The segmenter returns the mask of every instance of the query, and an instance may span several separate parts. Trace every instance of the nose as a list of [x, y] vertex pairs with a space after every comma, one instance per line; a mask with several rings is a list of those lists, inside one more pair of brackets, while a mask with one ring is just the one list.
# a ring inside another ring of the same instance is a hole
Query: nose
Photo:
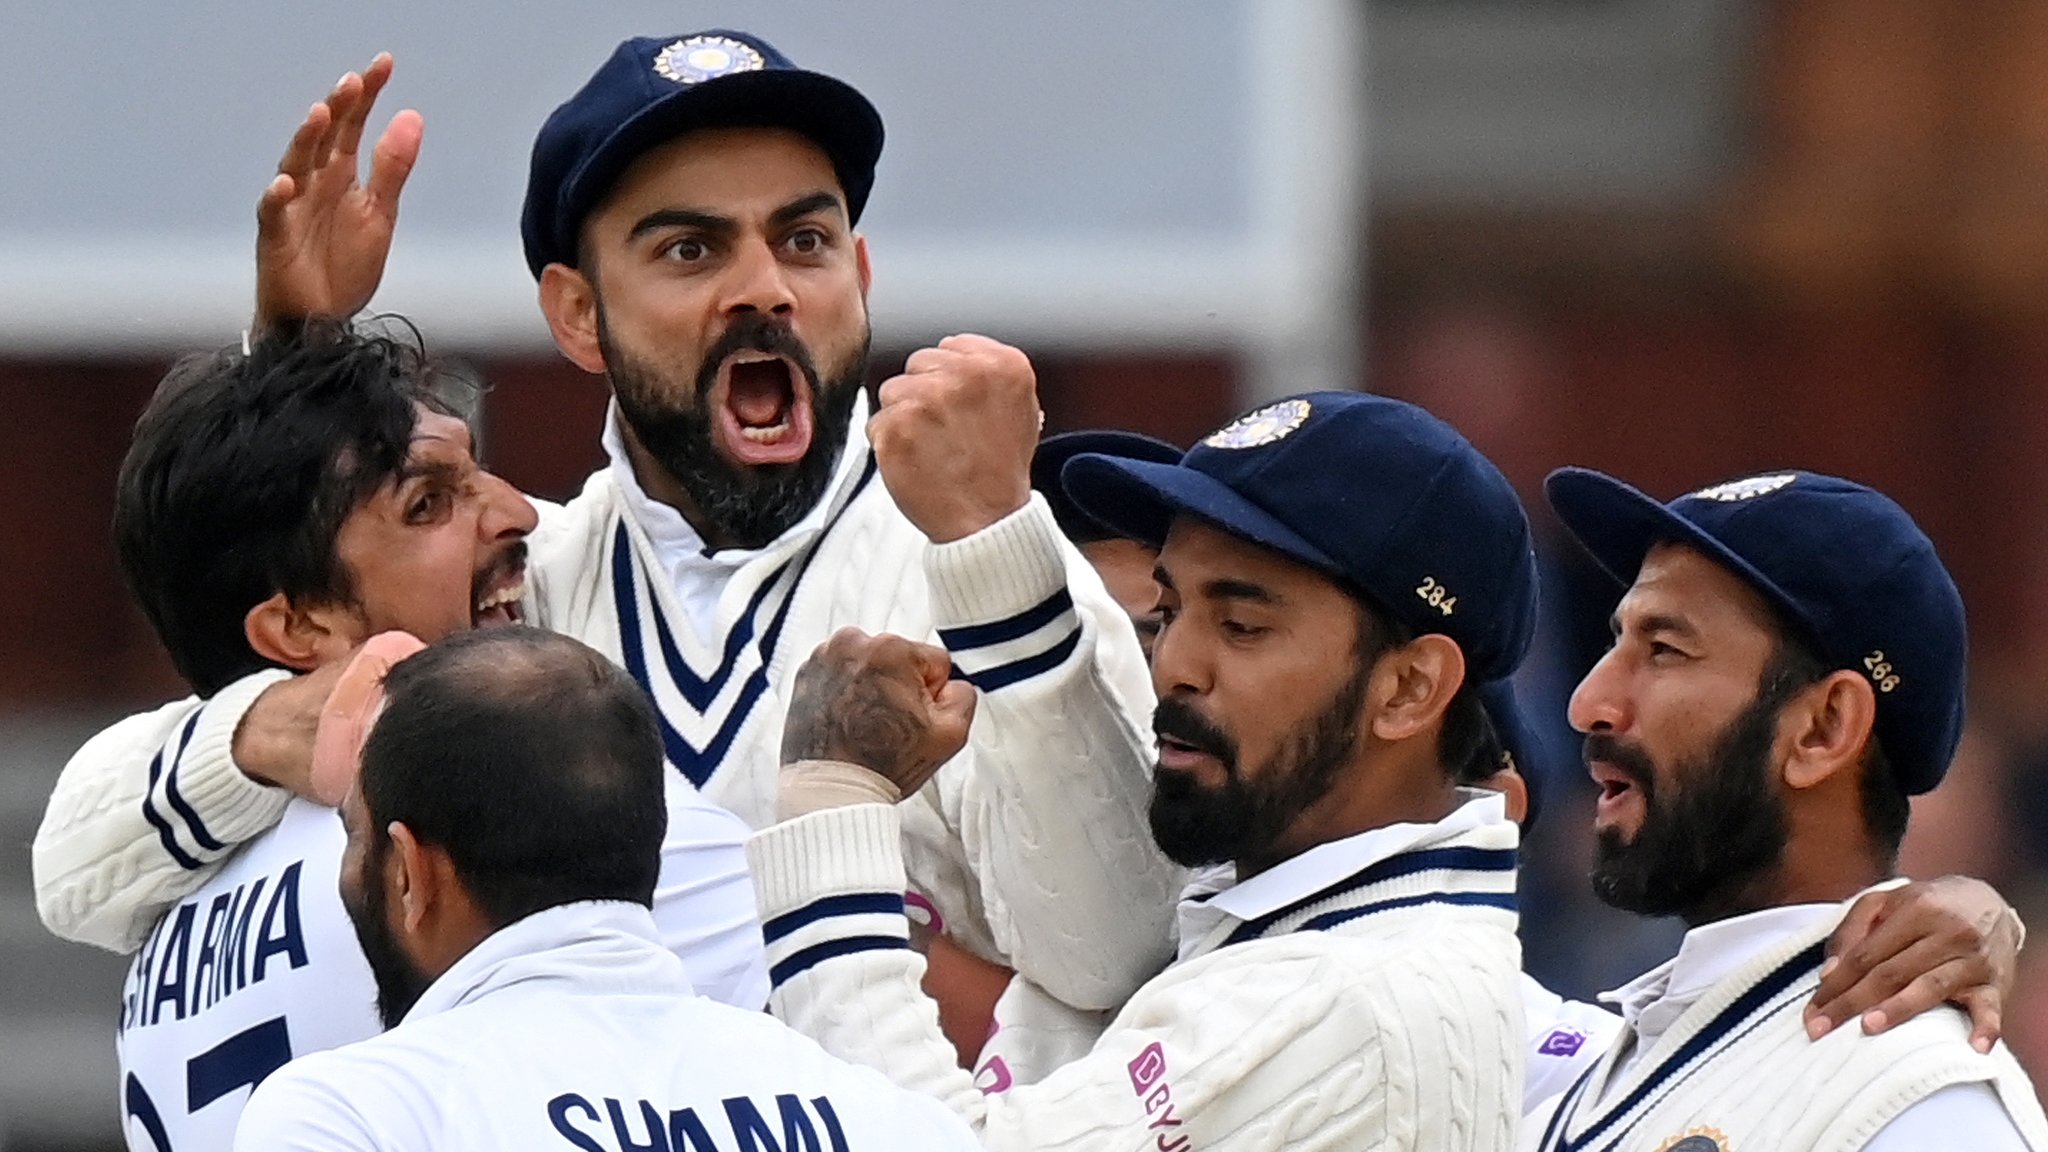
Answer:
[[507, 542], [523, 538], [537, 526], [537, 512], [530, 500], [510, 484], [492, 473], [482, 471], [479, 475], [479, 483], [483, 489], [483, 513], [479, 516], [478, 530], [481, 537], [488, 542]]
[[1151, 641], [1149, 653], [1155, 694], [1160, 700], [1175, 694], [1205, 694], [1212, 686], [1209, 668], [1190, 629], [1164, 622]]
[[788, 317], [795, 308], [795, 297], [785, 267], [772, 245], [764, 239], [749, 239], [739, 245], [729, 272], [724, 311], [728, 316], [748, 312], [768, 313], [780, 317]]
[[1620, 658], [1620, 649], [1618, 645], [1606, 653], [1587, 674], [1574, 691], [1568, 704], [1568, 719], [1574, 729], [1580, 733], [1625, 730], [1628, 725], [1629, 715]]

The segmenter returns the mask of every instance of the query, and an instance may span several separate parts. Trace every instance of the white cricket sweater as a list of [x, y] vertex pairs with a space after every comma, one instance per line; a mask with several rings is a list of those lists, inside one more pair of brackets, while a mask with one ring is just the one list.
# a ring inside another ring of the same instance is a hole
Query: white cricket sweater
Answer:
[[292, 1062], [262, 1082], [243, 1113], [233, 1147], [251, 1152], [376, 1152], [406, 1150], [580, 1149], [601, 1152], [631, 1147], [720, 1152], [773, 1148], [841, 1152], [974, 1148], [971, 1132], [940, 1106], [894, 1087], [872, 1071], [846, 1064], [770, 1018], [694, 997], [679, 963], [658, 945], [645, 908], [626, 903], [588, 902], [538, 912], [491, 935], [431, 984], [398, 1027], [379, 1036]]
[[[1848, 901], [1818, 917], [1781, 919], [1778, 937], [1711, 985], [1660, 1030], [1646, 1028], [1647, 1048], [1634, 1050], [1632, 1028], [1545, 1114], [1531, 1118], [1524, 1145], [1545, 1152], [1735, 1152], [1754, 1148], [1782, 1152], [1853, 1152], [1871, 1145], [1892, 1121], [1943, 1089], [1972, 1084], [1991, 1087], [2028, 1147], [2048, 1151], [2048, 1127], [2028, 1078], [2002, 1044], [1982, 1055], [1970, 1047], [1968, 1019], [1957, 1009], [1942, 1007], [1870, 1037], [1851, 1024], [1812, 1042], [1805, 1031], [1804, 1008], [1818, 984], [1825, 943], [1848, 909]], [[1971, 1147], [1968, 1132], [1954, 1132], [1955, 1148]]]
[[[746, 561], [717, 589], [714, 633], [700, 636], [612, 468], [598, 471], [568, 505], [544, 504], [530, 544], [526, 620], [574, 636], [625, 665], [657, 702], [667, 754], [682, 775], [756, 828], [772, 821], [785, 700], [798, 667], [832, 632], [847, 626], [945, 643], [960, 673], [983, 690], [969, 748], [902, 811], [910, 885], [942, 911], [949, 935], [977, 954], [1010, 964], [1062, 1002], [1084, 1009], [1114, 1008], [1171, 954], [1171, 905], [1182, 879], [1148, 835], [1150, 678], [1130, 624], [1087, 563], [1060, 534], [1042, 498], [972, 537], [931, 545], [889, 500], [864, 434], [864, 411], [856, 412], [837, 480], [818, 512]], [[192, 892], [232, 849], [278, 820], [288, 796], [245, 777], [229, 756], [233, 732], [257, 694], [282, 673], [261, 672], [205, 701], [189, 700], [121, 722], [93, 739], [66, 766], [33, 847], [38, 909], [56, 935], [125, 952], [138, 945], [165, 909]]]
[[748, 846], [768, 933], [775, 1013], [840, 1056], [881, 1070], [897, 1083], [942, 1099], [970, 1122], [990, 1148], [1106, 1152], [1234, 1152], [1241, 1149], [1408, 1149], [1447, 1152], [1512, 1148], [1521, 1105], [1523, 1036], [1513, 902], [1516, 829], [1501, 816], [1430, 826], [1356, 868], [1274, 902], [1249, 920], [1224, 912], [1185, 958], [1138, 989], [1088, 1053], [1033, 1082], [984, 1095], [939, 1031], [935, 1009], [919, 988], [925, 962], [908, 947], [896, 809], [870, 804], [822, 811], [756, 834]]

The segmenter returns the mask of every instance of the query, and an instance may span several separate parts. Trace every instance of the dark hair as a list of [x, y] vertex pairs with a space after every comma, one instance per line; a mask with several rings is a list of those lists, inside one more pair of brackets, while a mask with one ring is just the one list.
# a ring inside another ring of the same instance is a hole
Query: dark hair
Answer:
[[457, 634], [398, 664], [386, 679], [387, 704], [366, 741], [358, 785], [376, 844], [385, 845], [389, 823], [402, 822], [420, 842], [446, 850], [464, 887], [498, 928], [544, 909], [585, 900], [620, 900], [651, 906], [667, 822], [663, 753], [651, 704], [639, 685], [606, 658], [570, 637], [516, 626]]
[[[1861, 810], [1865, 826], [1887, 872], [1894, 868], [1909, 821], [1910, 803], [1874, 730], [1865, 756], [1860, 787]], [[1812, 643], [1797, 629], [1780, 619], [1773, 655], [1759, 679], [1758, 698], [1782, 705], [1796, 691], [1816, 683], [1843, 667], [1823, 660]]]
[[[1438, 757], [1445, 771], [1456, 784], [1469, 785], [1486, 781], [1503, 767], [1505, 749], [1485, 710], [1478, 683], [1468, 676], [1446, 707], [1438, 737]], [[1411, 643], [1421, 634], [1381, 605], [1376, 599], [1348, 585], [1342, 585], [1361, 610], [1360, 665], [1366, 667], [1387, 651]]]
[[210, 695], [238, 677], [271, 665], [249, 645], [243, 624], [249, 610], [279, 592], [299, 605], [348, 604], [356, 598], [351, 573], [336, 557], [336, 540], [345, 519], [402, 467], [421, 408], [469, 419], [476, 395], [474, 383], [442, 372], [428, 360], [411, 325], [394, 316], [392, 332], [362, 331], [339, 321], [313, 321], [242, 347], [188, 356], [169, 369], [140, 418], [119, 474], [114, 530], [124, 577], [180, 673], [200, 695]]

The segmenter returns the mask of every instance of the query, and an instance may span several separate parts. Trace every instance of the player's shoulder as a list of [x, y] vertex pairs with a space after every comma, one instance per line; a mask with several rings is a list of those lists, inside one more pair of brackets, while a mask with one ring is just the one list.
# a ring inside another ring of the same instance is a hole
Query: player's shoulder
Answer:
[[593, 549], [605, 543], [608, 533], [616, 524], [620, 505], [617, 484], [609, 467], [602, 467], [592, 474], [577, 494], [564, 504], [528, 496], [536, 512], [536, 525], [526, 538], [530, 567], [545, 571], [556, 565], [566, 565], [572, 570], [581, 569]]
[[[269, 1075], [254, 1090], [237, 1120], [235, 1147], [240, 1150], [270, 1147], [341, 1147], [370, 1148], [376, 1146], [373, 1116], [393, 1110], [385, 1106], [384, 1092], [392, 1087], [362, 1073], [376, 1066], [363, 1066], [345, 1056], [346, 1048], [302, 1055]], [[319, 1133], [319, 1140], [305, 1138], [308, 1133]]]
[[1511, 932], [1484, 925], [1444, 924], [1430, 931], [1406, 931], [1387, 938], [1305, 930], [1239, 943], [1168, 970], [1164, 977], [1200, 983], [1194, 1000], [1212, 999], [1242, 1014], [1261, 1015], [1260, 1004], [1290, 1003], [1313, 1011], [1381, 1025], [1411, 1017], [1427, 1003], [1444, 1012], [1482, 1011], [1517, 1030], [1512, 1042], [1522, 1044], [1519, 943]]

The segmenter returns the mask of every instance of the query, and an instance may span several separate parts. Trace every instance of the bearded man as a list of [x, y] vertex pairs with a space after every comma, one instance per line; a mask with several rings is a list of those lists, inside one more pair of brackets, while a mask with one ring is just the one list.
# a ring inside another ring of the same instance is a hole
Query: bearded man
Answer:
[[1636, 914], [1680, 916], [1690, 928], [1675, 958], [1609, 995], [1624, 1014], [1620, 1035], [1534, 1130], [1540, 1148], [1704, 1152], [1757, 1148], [1846, 1152], [1958, 1147], [1985, 1152], [2048, 1148], [2048, 1127], [2030, 1081], [2003, 1046], [1973, 1042], [1963, 1012], [1943, 1006], [1881, 1033], [1813, 1027], [1802, 1007], [1823, 980], [1827, 940], [1860, 895], [1893, 884], [1911, 796], [1933, 789], [1947, 772], [1963, 727], [1967, 638], [1963, 601], [1931, 542], [1899, 505], [1863, 484], [1795, 470], [1719, 484], [1663, 504], [1606, 475], [1572, 468], [1550, 476], [1547, 493], [1561, 520], [1606, 572], [1628, 587], [1613, 615], [1615, 643], [1576, 689], [1569, 709], [1592, 777], [1601, 784], [1595, 890], [1606, 902]]

